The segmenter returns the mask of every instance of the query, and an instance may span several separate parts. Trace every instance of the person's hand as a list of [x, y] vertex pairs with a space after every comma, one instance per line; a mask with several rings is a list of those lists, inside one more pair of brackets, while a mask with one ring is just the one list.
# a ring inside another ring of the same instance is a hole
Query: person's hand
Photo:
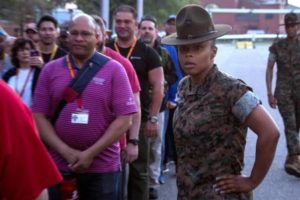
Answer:
[[166, 105], [166, 106], [168, 109], [172, 109], [176, 108], [177, 104], [171, 101], [168, 101]]
[[275, 109], [277, 105], [277, 100], [276, 99], [272, 94], [268, 94], [268, 102], [271, 108]]
[[32, 56], [30, 60], [30, 66], [34, 66], [40, 68], [42, 67], [44, 63], [42, 57], [40, 56]]
[[85, 172], [90, 166], [92, 163], [94, 159], [94, 157], [86, 150], [78, 153], [77, 159], [78, 158], [76, 162], [72, 164], [69, 164], [69, 168], [74, 172], [81, 173]]
[[151, 121], [147, 121], [145, 127], [145, 133], [147, 137], [156, 137], [158, 134], [158, 122], [154, 123], [150, 122]]
[[70, 165], [74, 164], [79, 158], [78, 156], [79, 154], [81, 152], [75, 149], [69, 148], [66, 149], [65, 148], [62, 154], [62, 156], [68, 163]]
[[127, 163], [131, 163], [137, 159], [138, 157], [138, 145], [133, 145], [135, 144], [128, 143], [125, 149], [124, 150], [124, 161]]
[[249, 177], [245, 177], [240, 175], [224, 175], [226, 176], [221, 176], [216, 178], [217, 183], [213, 186], [215, 191], [221, 194], [232, 193], [250, 192], [251, 191], [256, 187]]

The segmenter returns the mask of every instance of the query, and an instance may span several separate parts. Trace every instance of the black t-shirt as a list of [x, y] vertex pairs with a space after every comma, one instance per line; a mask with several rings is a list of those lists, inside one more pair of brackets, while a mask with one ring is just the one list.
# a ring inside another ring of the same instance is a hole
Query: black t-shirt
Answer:
[[[64, 56], [68, 53], [62, 49], [63, 48], [58, 47], [56, 52], [52, 60], [53, 60]], [[45, 64], [49, 62], [51, 57], [51, 53], [48, 54], [42, 53], [42, 56], [44, 63]]]
[[[161, 67], [160, 57], [159, 56], [155, 50], [150, 47], [147, 46], [143, 43], [139, 41], [138, 40], [135, 46], [129, 59], [133, 66], [138, 76], [141, 87], [140, 100], [141, 98], [142, 119], [143, 121], [147, 120], [147, 117], [149, 113], [149, 109], [151, 101], [151, 86], [148, 79], [148, 72], [156, 68]], [[130, 49], [130, 47], [128, 48], [124, 48], [118, 47], [120, 51], [120, 54], [126, 57]], [[114, 45], [114, 40], [107, 43], [107, 46], [115, 50]]]

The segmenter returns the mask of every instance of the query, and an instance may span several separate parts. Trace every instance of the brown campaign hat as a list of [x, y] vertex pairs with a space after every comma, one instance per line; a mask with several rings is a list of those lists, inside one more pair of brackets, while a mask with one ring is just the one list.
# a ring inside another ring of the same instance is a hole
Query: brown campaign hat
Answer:
[[284, 24], [279, 24], [282, 25], [286, 25], [299, 24], [300, 22], [296, 13], [287, 13], [284, 17]]
[[208, 12], [200, 6], [195, 4], [191, 4], [182, 8], [178, 13], [176, 19], [176, 32], [162, 39], [162, 43], [166, 44], [175, 45], [184, 45], [198, 43], [214, 39], [222, 36], [231, 31], [231, 26], [223, 24], [218, 25], [214, 25], [212, 20]]

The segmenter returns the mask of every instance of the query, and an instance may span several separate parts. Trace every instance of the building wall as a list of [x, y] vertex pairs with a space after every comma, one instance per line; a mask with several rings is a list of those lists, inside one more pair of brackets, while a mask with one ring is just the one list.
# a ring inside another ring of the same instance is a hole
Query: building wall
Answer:
[[[283, 29], [279, 25], [282, 21], [283, 15], [277, 14], [238, 14], [216, 13], [212, 13], [212, 17], [215, 24], [230, 24], [233, 28], [230, 34], [240, 34], [247, 33], [248, 30], [261, 30], [267, 33], [278, 33], [278, 32], [282, 33]], [[201, 0], [201, 5], [204, 7], [217, 5], [217, 7], [222, 8], [235, 8], [270, 9], [277, 9], [284, 8], [285, 4], [286, 4], [284, 0], [278, 1], [270, 1], [266, 4], [256, 3], [259, 1], [231, 0], [226, 0], [222, 1], [218, 0]]]

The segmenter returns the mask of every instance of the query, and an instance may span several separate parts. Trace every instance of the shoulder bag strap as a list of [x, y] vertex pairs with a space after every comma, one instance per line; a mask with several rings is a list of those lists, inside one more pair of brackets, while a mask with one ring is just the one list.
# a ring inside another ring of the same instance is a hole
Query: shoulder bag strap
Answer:
[[67, 103], [67, 102], [71, 101], [66, 97], [71, 96], [75, 96], [77, 97], [81, 95], [87, 85], [90, 81], [95, 75], [109, 60], [109, 58], [98, 53], [95, 53], [95, 54], [92, 59], [97, 61], [95, 62], [92, 61], [88, 63], [88, 65], [83, 67], [71, 81], [66, 89], [66, 93], [58, 105], [52, 118], [51, 119], [51, 123], [54, 125], [60, 114], [60, 113]]

